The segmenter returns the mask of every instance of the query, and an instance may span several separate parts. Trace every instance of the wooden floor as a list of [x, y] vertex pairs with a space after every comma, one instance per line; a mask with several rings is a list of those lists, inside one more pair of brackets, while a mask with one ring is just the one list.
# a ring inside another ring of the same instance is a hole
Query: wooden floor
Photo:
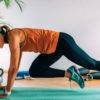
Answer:
[[[27, 80], [29, 79], [15, 80], [14, 87], [69, 87], [69, 83], [68, 78], [33, 78], [35, 79]], [[100, 80], [89, 80], [91, 81], [86, 81], [85, 83], [85, 87], [100, 87]], [[3, 77], [3, 81], [2, 85], [6, 85], [7, 83], [7, 75], [6, 73]], [[74, 87], [79, 87], [76, 83], [72, 81], [72, 82], [71, 86]]]

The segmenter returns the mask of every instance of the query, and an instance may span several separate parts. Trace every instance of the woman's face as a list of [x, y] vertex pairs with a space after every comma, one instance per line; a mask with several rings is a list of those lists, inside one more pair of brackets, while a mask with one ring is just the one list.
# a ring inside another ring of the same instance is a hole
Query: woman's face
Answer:
[[4, 39], [1, 33], [0, 36], [0, 48], [3, 48], [4, 44]]

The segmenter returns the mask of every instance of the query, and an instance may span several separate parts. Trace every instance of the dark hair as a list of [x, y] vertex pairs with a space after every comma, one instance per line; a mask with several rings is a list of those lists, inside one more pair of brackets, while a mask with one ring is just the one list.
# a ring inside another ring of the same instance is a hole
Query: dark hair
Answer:
[[4, 42], [7, 43], [8, 43], [7, 36], [7, 32], [11, 29], [7, 26], [1, 26], [1, 29], [0, 34], [2, 34], [4, 38]]

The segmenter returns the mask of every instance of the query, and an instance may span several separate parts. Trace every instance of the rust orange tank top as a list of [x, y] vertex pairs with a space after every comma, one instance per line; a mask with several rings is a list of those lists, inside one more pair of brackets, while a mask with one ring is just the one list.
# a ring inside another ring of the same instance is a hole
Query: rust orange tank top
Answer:
[[34, 51], [35, 53], [40, 52], [40, 53], [49, 54], [55, 52], [57, 45], [59, 36], [59, 32], [52, 31], [50, 30], [38, 29], [24, 28], [19, 28], [24, 31], [25, 35], [25, 42], [23, 46], [21, 47], [21, 51]]

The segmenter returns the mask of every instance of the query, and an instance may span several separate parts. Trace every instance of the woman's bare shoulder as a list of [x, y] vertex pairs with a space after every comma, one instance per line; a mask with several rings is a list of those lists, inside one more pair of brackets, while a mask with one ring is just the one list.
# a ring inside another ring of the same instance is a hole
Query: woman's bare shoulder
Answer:
[[17, 28], [13, 28], [15, 29], [10, 30], [9, 36], [9, 40], [11, 38], [16, 38], [14, 37], [20, 38], [21, 43], [23, 40], [24, 42], [25, 35], [24, 37], [24, 33], [21, 29]]
[[22, 34], [24, 32], [22, 30], [18, 28], [13, 28], [15, 29], [10, 30], [10, 34], [13, 35], [13, 34], [18, 35]]

